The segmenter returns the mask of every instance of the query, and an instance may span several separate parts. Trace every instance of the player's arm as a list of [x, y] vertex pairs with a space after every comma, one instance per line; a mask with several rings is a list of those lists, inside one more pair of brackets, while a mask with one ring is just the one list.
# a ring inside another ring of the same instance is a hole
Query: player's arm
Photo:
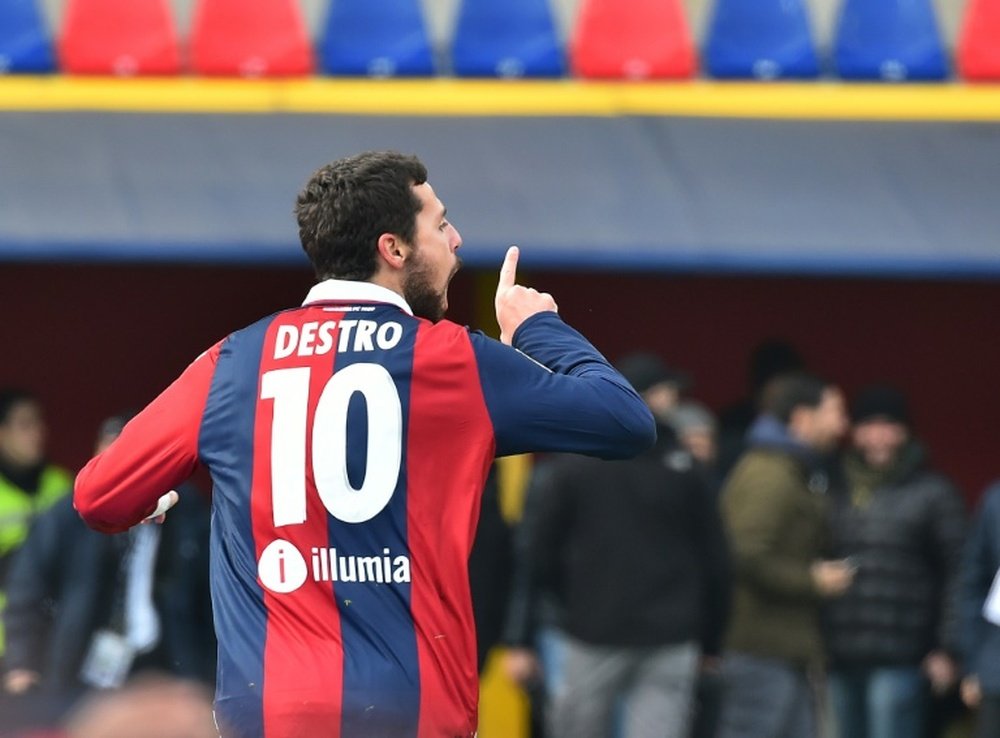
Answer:
[[204, 353], [189, 366], [181, 376], [126, 425], [119, 437], [102, 453], [92, 459], [77, 476], [74, 492], [74, 505], [85, 522], [93, 528], [105, 532], [119, 532], [135, 525], [155, 511], [162, 495], [190, 476], [198, 462], [198, 435], [210, 385], [221, 347], [221, 342]]
[[493, 425], [497, 456], [528, 452], [547, 451], [573, 452], [608, 458], [628, 458], [649, 447], [655, 440], [655, 424], [647, 407], [630, 386], [583, 337], [552, 312], [528, 318], [514, 336], [516, 350], [479, 334], [471, 335], [486, 404]]
[[515, 284], [518, 249], [511, 247], [504, 262], [497, 291], [496, 308], [502, 343], [477, 334], [471, 337], [496, 440], [497, 456], [530, 451], [568, 451], [611, 458], [630, 457], [655, 443], [655, 424], [649, 409], [630, 385], [583, 336], [559, 319], [552, 296]]

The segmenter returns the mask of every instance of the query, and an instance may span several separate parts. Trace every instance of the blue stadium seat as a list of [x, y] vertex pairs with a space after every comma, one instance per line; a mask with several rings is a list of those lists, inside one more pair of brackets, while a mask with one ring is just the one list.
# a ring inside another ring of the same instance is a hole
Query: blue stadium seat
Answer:
[[819, 75], [819, 65], [811, 34], [808, 13], [803, 0], [716, 0], [707, 40], [704, 63], [709, 74], [716, 77], [773, 79], [778, 78], [813, 78]]
[[328, 74], [347, 75], [366, 75], [379, 77], [402, 76], [431, 76], [435, 72], [433, 56], [419, 0], [333, 0], [327, 19], [324, 37], [321, 42], [319, 51], [323, 68]]
[[46, 30], [42, 16], [35, 0], [0, 0], [0, 72], [45, 73], [55, 71], [55, 61], [50, 38]]
[[948, 66], [931, 0], [844, 0], [835, 40], [834, 58], [838, 74], [845, 79], [902, 81], [907, 80], [939, 80], [948, 77]]
[[452, 50], [453, 70], [458, 76], [500, 77], [547, 77], [560, 76], [565, 73], [565, 59], [556, 34], [549, 0], [464, 0], [459, 13]]

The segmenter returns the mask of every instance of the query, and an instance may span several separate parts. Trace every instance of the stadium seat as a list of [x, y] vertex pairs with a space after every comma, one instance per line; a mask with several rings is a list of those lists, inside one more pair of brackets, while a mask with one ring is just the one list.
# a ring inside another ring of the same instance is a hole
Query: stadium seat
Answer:
[[957, 58], [959, 72], [964, 79], [977, 81], [1000, 80], [1000, 0], [970, 0], [965, 13], [962, 30], [958, 41]]
[[560, 76], [565, 73], [565, 63], [555, 29], [549, 0], [464, 0], [460, 9], [452, 49], [453, 71], [458, 76], [539, 77]]
[[844, 0], [836, 34], [834, 54], [838, 74], [845, 79], [901, 81], [906, 80], [941, 80], [948, 76], [947, 62], [931, 0]]
[[696, 64], [694, 48], [681, 0], [582, 0], [575, 30], [570, 46], [571, 65], [574, 72], [582, 77], [643, 79], [648, 78], [688, 78], [694, 74]]
[[819, 64], [811, 35], [808, 13], [803, 0], [716, 0], [705, 49], [704, 63], [708, 73], [715, 77], [772, 79], [781, 78], [813, 78], [819, 75]]
[[397, 76], [431, 76], [435, 72], [433, 56], [419, 0], [333, 0], [327, 19], [325, 32], [320, 51], [323, 69], [330, 74], [384, 77]]
[[178, 38], [167, 0], [70, 0], [66, 7], [60, 46], [61, 66], [65, 72], [80, 74], [177, 74], [181, 67]]
[[39, 7], [34, 0], [1, 0], [0, 5], [0, 74], [9, 72], [28, 73], [44, 73], [54, 71], [55, 65], [51, 43]]
[[313, 56], [298, 0], [199, 0], [196, 8], [191, 41], [192, 66], [196, 72], [207, 75], [257, 76], [292, 76], [309, 74], [313, 69]]

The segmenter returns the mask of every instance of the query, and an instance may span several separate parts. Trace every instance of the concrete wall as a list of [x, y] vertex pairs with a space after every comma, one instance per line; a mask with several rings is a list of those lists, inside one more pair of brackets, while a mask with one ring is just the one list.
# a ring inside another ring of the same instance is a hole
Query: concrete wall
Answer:
[[[422, 0], [426, 13], [429, 30], [436, 45], [443, 47], [447, 44], [461, 0]], [[839, 0], [806, 0], [812, 15], [817, 41], [821, 49], [830, 46]], [[934, 0], [943, 31], [949, 45], [953, 47], [967, 0]], [[697, 36], [701, 38], [714, 0], [684, 0], [692, 26]], [[299, 0], [308, 23], [315, 36], [319, 33], [330, 0]], [[560, 29], [565, 37], [569, 34], [580, 0], [551, 0]], [[177, 21], [183, 36], [189, 28], [196, 0], [171, 0]], [[67, 0], [42, 0], [53, 27], [58, 28]]]

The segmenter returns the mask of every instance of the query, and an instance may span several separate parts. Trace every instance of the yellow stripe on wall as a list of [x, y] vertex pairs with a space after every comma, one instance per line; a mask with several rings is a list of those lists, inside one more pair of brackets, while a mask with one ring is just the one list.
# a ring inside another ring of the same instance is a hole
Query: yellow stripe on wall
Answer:
[[110, 111], [164, 113], [298, 113], [419, 116], [622, 116], [630, 115], [861, 120], [1000, 121], [1000, 85], [934, 84], [849, 84], [833, 81], [785, 83], [694, 81], [686, 82], [590, 82], [570, 79], [546, 81], [465, 80], [446, 78], [411, 80], [330, 79], [324, 78], [250, 80], [184, 77], [159, 78], [49, 77], [0, 76], [0, 111]]

